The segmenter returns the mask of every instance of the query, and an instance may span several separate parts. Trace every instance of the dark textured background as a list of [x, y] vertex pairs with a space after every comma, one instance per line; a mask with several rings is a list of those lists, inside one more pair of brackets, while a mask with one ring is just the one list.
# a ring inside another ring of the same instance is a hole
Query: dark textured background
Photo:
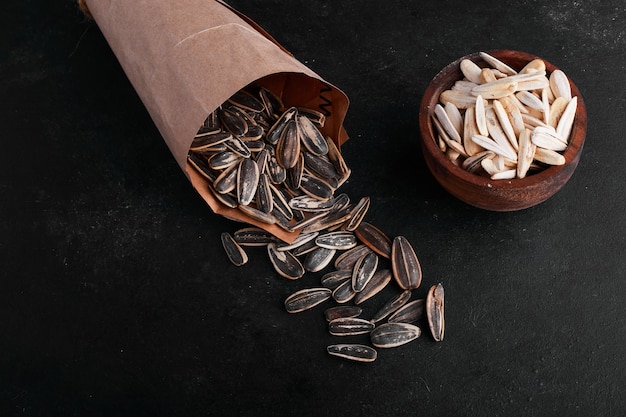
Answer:
[[[441, 281], [446, 289], [446, 340], [437, 344], [427, 335], [406, 346], [379, 352], [379, 361], [365, 366], [327, 356], [325, 346], [338, 340], [328, 335], [319, 309], [298, 315], [287, 315], [281, 303], [289, 293], [318, 282], [315, 274], [293, 283], [277, 276], [262, 250], [250, 252], [250, 264], [238, 269], [229, 264], [219, 244], [219, 232], [236, 230], [239, 225], [213, 215], [185, 179], [96, 25], [82, 16], [72, 1], [4, 0], [0, 6], [0, 324], [0, 416], [398, 416], [618, 416], [624, 413], [626, 321], [625, 311], [626, 153], [624, 143], [626, 100], [626, 7], [623, 1], [402, 1], [232, 0], [231, 4], [260, 24], [299, 59], [346, 92], [352, 101], [345, 124], [351, 139], [342, 150], [354, 174], [342, 189], [355, 199], [368, 194], [373, 201], [367, 219], [391, 235], [404, 235], [413, 243], [424, 270], [424, 288]], [[443, 191], [428, 173], [420, 153], [417, 114], [422, 94], [431, 78], [447, 63], [470, 52], [501, 48], [523, 50], [543, 57], [566, 71], [583, 93], [589, 116], [587, 141], [579, 167], [568, 184], [550, 200], [534, 208], [514, 213], [493, 213], [466, 206]]]

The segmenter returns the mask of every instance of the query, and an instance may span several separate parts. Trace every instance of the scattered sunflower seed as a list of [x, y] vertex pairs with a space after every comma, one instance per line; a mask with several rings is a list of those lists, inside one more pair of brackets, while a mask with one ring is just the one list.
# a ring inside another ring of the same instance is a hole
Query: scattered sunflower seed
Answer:
[[239, 246], [230, 233], [224, 232], [221, 235], [221, 241], [229, 260], [236, 266], [242, 266], [248, 262], [248, 257], [244, 250]]
[[371, 280], [377, 270], [378, 264], [378, 257], [375, 253], [371, 252], [370, 253], [363, 255], [356, 263], [353, 270], [352, 279], [352, 284], [353, 290], [357, 293], [361, 292]]
[[[320, 288], [306, 288], [293, 293], [284, 300], [285, 308], [290, 314], [308, 310], [330, 299], [337, 305], [324, 310], [330, 333], [339, 336], [369, 335], [373, 346], [390, 347], [402, 345], [419, 336], [419, 328], [410, 324], [418, 320], [425, 309], [435, 339], [443, 340], [443, 288], [432, 290], [426, 299], [409, 302], [412, 289], [420, 285], [421, 269], [413, 250], [404, 237], [390, 238], [377, 228], [364, 220], [370, 206], [370, 197], [363, 197], [353, 204], [346, 193], [334, 193], [352, 174], [334, 140], [320, 133], [326, 117], [315, 110], [284, 106], [278, 97], [263, 88], [251, 88], [236, 94], [205, 119], [190, 147], [187, 161], [207, 182], [207, 187], [219, 201], [259, 222], [276, 225], [289, 232], [299, 231], [299, 236], [289, 243], [279, 241], [274, 235], [258, 227], [243, 227], [232, 234], [222, 233], [221, 239], [229, 260], [235, 265], [243, 265], [249, 260], [242, 246], [265, 246], [271, 263], [279, 275], [291, 280], [298, 280], [307, 272], [316, 273], [332, 263], [336, 253], [343, 251], [334, 261], [335, 270], [323, 274]], [[359, 362], [372, 362], [378, 357], [375, 348], [359, 344], [335, 344], [327, 347], [328, 354]], [[359, 317], [364, 310], [360, 305], [383, 290], [394, 278], [405, 291], [389, 300], [369, 321]], [[468, 122], [464, 107], [449, 103], [438, 110], [451, 137], [467, 139], [460, 131]], [[493, 97], [504, 88], [497, 71], [484, 71], [481, 77], [493, 84], [481, 87], [477, 84], [462, 86], [474, 104], [488, 101], [474, 96], [477, 91]], [[532, 115], [523, 118], [522, 124], [551, 128], [544, 136], [568, 129], [560, 119], [543, 122]], [[573, 107], [563, 99], [554, 103], [555, 113], [570, 114]], [[536, 76], [522, 74], [508, 81], [531, 86]], [[479, 156], [465, 164], [476, 169], [486, 160]], [[507, 96], [497, 110], [504, 109], [513, 102]], [[390, 260], [391, 268], [379, 265]], [[547, 154], [544, 159], [554, 160], [553, 155]], [[504, 125], [503, 136], [511, 129]], [[387, 323], [375, 326], [389, 316]]]
[[354, 299], [355, 304], [359, 305], [360, 304], [374, 296], [384, 289], [389, 283], [392, 279], [392, 271], [388, 269], [378, 269], [369, 281], [360, 292], [357, 293]]
[[336, 319], [343, 318], [355, 318], [359, 316], [362, 312], [362, 308], [357, 306], [345, 305], [341, 305], [328, 308], [324, 311], [324, 315], [327, 321], [330, 322]]
[[300, 261], [289, 251], [278, 251], [275, 243], [272, 242], [267, 245], [267, 249], [270, 260], [276, 271], [282, 276], [288, 279], [294, 280], [300, 278], [304, 275], [305, 271], [304, 267]]
[[393, 273], [398, 285], [403, 289], [414, 289], [419, 287], [422, 277], [421, 267], [413, 248], [405, 237], [401, 236], [396, 236], [393, 241], [391, 259]]
[[322, 286], [332, 289], [334, 289], [348, 280], [351, 280], [352, 276], [352, 270], [337, 270], [326, 273], [322, 278], [321, 281]]
[[370, 334], [371, 342], [375, 347], [384, 348], [391, 348], [400, 346], [410, 342], [418, 338], [421, 334], [421, 329], [414, 325], [407, 323], [385, 323], [376, 327]]
[[444, 307], [444, 289], [441, 283], [432, 286], [429, 291], [426, 300], [426, 311], [431, 332], [435, 341], [442, 341], [444, 337], [445, 326]]
[[376, 323], [382, 320], [397, 310], [408, 302], [412, 294], [411, 290], [406, 290], [401, 293], [393, 297], [386, 302], [375, 314], [371, 321], [374, 323]]
[[340, 317], [329, 322], [329, 331], [331, 335], [338, 336], [351, 336], [370, 333], [374, 328], [374, 324], [367, 320], [354, 317]]
[[361, 222], [354, 232], [360, 241], [362, 242], [372, 250], [382, 256], [389, 259], [391, 256], [391, 250], [392, 242], [390, 238], [376, 227], [367, 222]]
[[333, 258], [337, 250], [323, 247], [318, 247], [306, 255], [304, 262], [304, 266], [307, 271], [312, 272], [316, 272], [320, 271], [324, 268], [331, 263]]
[[286, 310], [290, 313], [295, 313], [304, 311], [312, 308], [331, 298], [331, 291], [327, 288], [309, 288], [307, 289], [300, 290], [292, 294], [286, 299], [284, 303]]
[[362, 256], [372, 252], [372, 251], [367, 245], [361, 244], [347, 251], [346, 251], [336, 258], [334, 265], [336, 269], [341, 270], [353, 270], [355, 264]]
[[331, 355], [358, 362], [372, 362], [376, 360], [377, 356], [377, 351], [370, 346], [357, 344], [335, 344], [327, 347], [327, 352]]
[[387, 322], [396, 322], [411, 323], [415, 322], [419, 320], [423, 317], [425, 310], [425, 299], [417, 299], [406, 304], [397, 310], [391, 315], [388, 318]]

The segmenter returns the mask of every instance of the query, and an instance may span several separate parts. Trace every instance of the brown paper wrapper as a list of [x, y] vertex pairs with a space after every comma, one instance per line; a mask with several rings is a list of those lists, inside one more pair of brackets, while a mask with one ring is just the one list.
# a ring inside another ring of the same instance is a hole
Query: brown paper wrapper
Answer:
[[206, 117], [237, 91], [252, 83], [269, 89], [281, 98], [286, 106], [299, 106], [322, 111], [327, 117], [322, 132], [332, 138], [340, 147], [348, 138], [342, 124], [349, 104], [347, 96], [296, 59], [256, 23], [223, 2], [212, 0], [80, 0], [79, 4], [96, 22], [181, 168], [195, 188], [216, 214], [264, 228], [285, 241], [292, 241], [297, 236], [297, 232], [289, 233], [278, 227], [257, 222], [236, 209], [228, 208], [215, 199], [204, 180], [187, 162], [187, 155], [193, 138]]

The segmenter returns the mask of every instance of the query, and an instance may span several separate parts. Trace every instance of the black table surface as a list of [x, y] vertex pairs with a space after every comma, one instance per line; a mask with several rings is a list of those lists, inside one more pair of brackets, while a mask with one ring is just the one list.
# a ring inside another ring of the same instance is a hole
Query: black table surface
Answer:
[[[278, 277], [263, 250], [249, 249], [249, 264], [239, 268], [229, 263], [220, 245], [220, 232], [233, 232], [241, 225], [213, 214], [183, 175], [96, 24], [85, 18], [71, 0], [61, 2], [5, 0], [0, 7], [0, 120], [2, 143], [0, 162], [0, 416], [398, 416], [619, 416], [626, 409], [625, 316], [626, 149], [624, 142], [626, 103], [626, 7], [622, 1], [353, 1], [344, 2], [233, 0], [230, 4], [259, 23], [301, 61], [347, 94], [352, 101], [344, 124], [351, 138], [342, 149], [353, 174], [342, 190], [354, 198], [372, 197], [367, 220], [392, 236], [403, 235], [413, 243], [425, 276], [417, 295], [424, 295], [429, 286], [442, 281], [446, 291], [446, 337], [435, 343], [426, 329], [420, 339], [396, 349], [381, 350], [373, 364], [352, 363], [326, 354], [326, 345], [345, 341], [328, 334], [321, 307], [299, 314], [287, 314], [282, 301], [297, 289], [318, 285], [319, 274], [308, 274], [296, 282]], [[589, 116], [587, 139], [578, 169], [563, 189], [546, 202], [521, 212], [497, 213], [470, 207], [445, 192], [428, 172], [419, 147], [418, 108], [428, 81], [446, 64], [467, 53], [492, 49], [515, 49], [539, 55], [566, 71], [582, 92]]]

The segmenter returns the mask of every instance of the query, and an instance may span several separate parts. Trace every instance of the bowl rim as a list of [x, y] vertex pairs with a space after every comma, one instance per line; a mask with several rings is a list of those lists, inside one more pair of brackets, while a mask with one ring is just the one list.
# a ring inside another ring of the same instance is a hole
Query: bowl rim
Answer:
[[[441, 84], [441, 79], [451, 73], [460, 73], [460, 62], [464, 59], [469, 59], [481, 66], [486, 64], [480, 56], [480, 52], [474, 52], [461, 57], [450, 63], [440, 70], [430, 82], [423, 96], [420, 108], [419, 119], [420, 130], [422, 143], [430, 155], [447, 171], [464, 181], [480, 187], [489, 187], [490, 189], [515, 190], [534, 186], [556, 176], [573, 163], [577, 164], [585, 141], [587, 120], [586, 108], [581, 92], [568, 75], [572, 97], [577, 96], [577, 109], [568, 147], [563, 153], [565, 164], [556, 166], [550, 166], [538, 172], [520, 179], [521, 178], [493, 180], [486, 176], [482, 176], [471, 173], [461, 167], [454, 164], [441, 150], [435, 140], [435, 129], [431, 120], [434, 110], [434, 104], [438, 103], [439, 94], [443, 91], [450, 88], [452, 84]], [[545, 63], [547, 76], [559, 68], [545, 59], [536, 55], [521, 51], [502, 49], [483, 51], [508, 64], [507, 59], [515, 58], [528, 62], [534, 59], [540, 59]]]

